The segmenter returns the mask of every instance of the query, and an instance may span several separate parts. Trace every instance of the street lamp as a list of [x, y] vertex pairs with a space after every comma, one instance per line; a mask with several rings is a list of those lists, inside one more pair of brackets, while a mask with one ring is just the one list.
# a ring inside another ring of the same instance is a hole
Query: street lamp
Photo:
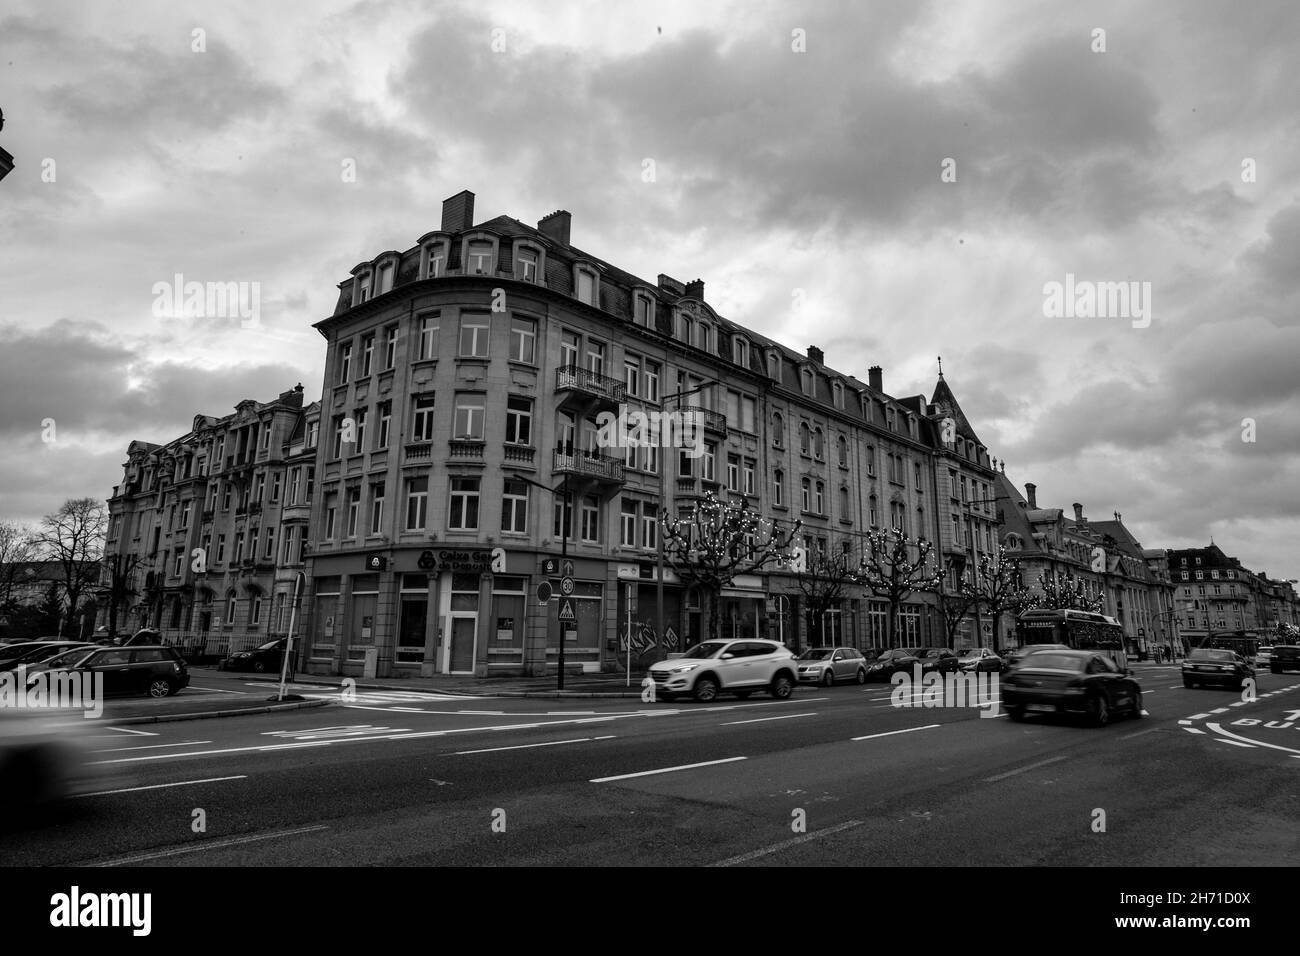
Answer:
[[[660, 512], [659, 519], [661, 527], [656, 528], [657, 550], [656, 599], [656, 660], [660, 659], [663, 649], [665, 607], [664, 564], [665, 560], [663, 526], [666, 521], [667, 513], [665, 476], [667, 467], [667, 456], [664, 452], [662, 439], [663, 429], [661, 424], [659, 435], [660, 454], [658, 463], [659, 505]], [[662, 396], [659, 400], [661, 405], [721, 384], [718, 380], [708, 380], [693, 388]]]
[[[506, 477], [523, 482], [553, 494], [562, 491], [563, 495], [562, 516], [562, 563], [561, 568], [563, 572], [563, 564], [567, 557], [567, 550], [570, 526], [572, 516], [569, 489], [569, 477], [566, 472], [563, 482], [558, 488], [545, 485], [535, 481], [515, 471], [502, 471]], [[564, 690], [565, 662], [565, 646], [566, 638], [563, 622], [559, 622], [559, 640], [557, 690]]]

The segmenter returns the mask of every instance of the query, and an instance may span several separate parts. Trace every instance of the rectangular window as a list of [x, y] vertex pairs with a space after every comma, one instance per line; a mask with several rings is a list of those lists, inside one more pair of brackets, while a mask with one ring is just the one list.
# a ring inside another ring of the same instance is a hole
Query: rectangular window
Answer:
[[658, 509], [656, 505], [647, 502], [642, 505], [642, 546], [647, 549], [657, 549], [658, 519]]
[[466, 256], [468, 274], [475, 274], [490, 275], [494, 271], [492, 267], [492, 244], [488, 242], [477, 241], [469, 243]]
[[295, 504], [299, 503], [298, 497], [300, 481], [301, 468], [293, 468], [290, 473], [290, 483], [287, 504]]
[[418, 345], [416, 357], [417, 361], [429, 360], [436, 357], [437, 342], [440, 325], [440, 312], [433, 312], [418, 317]]
[[625, 498], [621, 501], [620, 544], [625, 547], [635, 547], [636, 543], [638, 514], [638, 507], [636, 502]]
[[478, 528], [480, 478], [453, 478], [451, 484], [451, 493], [449, 507], [449, 528], [457, 530], [473, 530]]
[[756, 493], [755, 486], [755, 477], [756, 461], [749, 459], [745, 459], [743, 463], [742, 474], [742, 483], [743, 493], [747, 495], [753, 495]]
[[233, 487], [230, 481], [223, 482], [222, 510], [227, 511], [230, 509], [233, 491]]
[[701, 476], [704, 481], [715, 481], [715, 472], [717, 445], [712, 443], [707, 443], [705, 447], [705, 452], [702, 461], [702, 467]]
[[507, 478], [504, 483], [502, 518], [501, 530], [505, 532], [526, 533], [527, 527], [528, 485], [522, 481]]
[[193, 503], [190, 499], [182, 503], [181, 509], [180, 528], [185, 529], [189, 527]]
[[508, 401], [506, 419], [506, 442], [511, 444], [530, 445], [531, 439], [532, 399], [516, 396], [509, 396]]
[[269, 526], [266, 530], [265, 542], [263, 552], [263, 559], [268, 561], [272, 559], [275, 553], [275, 529]]
[[217, 537], [216, 563], [222, 563], [225, 559], [225, 550], [226, 534], [219, 534]]
[[600, 342], [592, 340], [588, 340], [587, 345], [587, 367], [589, 371], [598, 374], [604, 374], [606, 349], [604, 344]]
[[331, 457], [334, 459], [341, 459], [344, 439], [344, 428], [345, 416], [338, 415], [333, 417], [333, 436], [331, 450]]
[[740, 490], [740, 462], [738, 457], [733, 455], [729, 455], [727, 461], [727, 486], [729, 490], [735, 492]]
[[411, 441], [416, 442], [432, 441], [433, 437], [434, 395], [423, 395], [415, 397]]
[[639, 397], [640, 373], [640, 358], [630, 354], [625, 357], [625, 386], [626, 394], [630, 397]]
[[364, 408], [354, 409], [353, 421], [354, 419], [354, 440], [351, 451], [355, 454], [364, 451], [365, 432], [368, 409]]
[[583, 541], [594, 543], [599, 542], [599, 498], [592, 496], [584, 496], [582, 503], [581, 524]]
[[518, 270], [518, 277], [524, 281], [536, 283], [538, 274], [538, 256], [534, 250], [522, 248], [517, 251], [516, 259]]
[[372, 369], [372, 363], [375, 340], [374, 333], [364, 336], [362, 340], [361, 357], [361, 365], [360, 376], [365, 377], [370, 376]]
[[346, 384], [349, 380], [351, 368], [352, 354], [352, 347], [351, 343], [345, 343], [340, 348], [339, 355], [338, 378], [338, 385]]
[[511, 337], [510, 360], [530, 364], [535, 364], [536, 324], [533, 319], [516, 317], [512, 320]]
[[388, 400], [378, 404], [378, 412], [379, 416], [376, 449], [383, 449], [389, 446], [392, 411], [392, 401]]
[[395, 368], [396, 348], [399, 328], [396, 324], [386, 328], [385, 333], [384, 360], [384, 367], [386, 370]]
[[460, 393], [456, 397], [453, 438], [463, 440], [483, 440], [485, 420], [485, 397], [481, 394], [470, 394]]
[[234, 541], [232, 555], [232, 561], [237, 563], [242, 559], [244, 548], [244, 532], [237, 532], [234, 537]]
[[347, 494], [346, 537], [351, 538], [356, 537], [359, 519], [361, 503], [361, 491], [359, 487], [349, 488]]
[[337, 508], [337, 494], [333, 493], [326, 496], [324, 519], [324, 526], [323, 537], [327, 540], [333, 540], [335, 532], [335, 524]]
[[489, 320], [487, 316], [476, 313], [468, 313], [461, 316], [460, 356], [466, 358], [488, 358]]
[[572, 520], [573, 516], [571, 504], [566, 504], [562, 496], [555, 496], [554, 509], [553, 533], [556, 538], [572, 537]]
[[270, 502], [274, 504], [280, 501], [283, 476], [282, 472], [277, 471], [272, 476]]
[[428, 487], [428, 476], [409, 478], [406, 482], [406, 522], [405, 527], [407, 531], [415, 531], [422, 530], [426, 527]]
[[369, 534], [378, 535], [382, 533], [384, 507], [385, 487], [381, 482], [371, 485], [371, 505]]
[[588, 304], [595, 305], [594, 296], [594, 291], [595, 287], [594, 278], [591, 273], [584, 271], [579, 271], [577, 278], [577, 296], [580, 301]]
[[395, 269], [394, 264], [390, 262], [381, 266], [378, 273], [378, 277], [376, 295], [381, 295], [392, 290]]
[[560, 367], [569, 367], [578, 365], [580, 350], [580, 337], [575, 333], [566, 331], [562, 333], [560, 363]]
[[642, 392], [641, 397], [647, 401], [659, 402], [660, 364], [653, 362], [645, 361], [642, 368]]
[[784, 473], [778, 470], [774, 473], [773, 484], [773, 502], [775, 506], [784, 507]]

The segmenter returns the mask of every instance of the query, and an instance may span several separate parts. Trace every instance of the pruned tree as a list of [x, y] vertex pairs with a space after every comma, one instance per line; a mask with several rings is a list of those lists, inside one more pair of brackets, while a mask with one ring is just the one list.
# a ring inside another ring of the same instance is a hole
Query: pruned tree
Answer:
[[[807, 539], [804, 547], [791, 563], [796, 582], [804, 599], [803, 604], [810, 635], [817, 633], [817, 625], [828, 611], [838, 606], [847, 588], [855, 584], [860, 559], [850, 539], [844, 538], [833, 543], [829, 550], [811, 548]], [[794, 649], [797, 654], [800, 650], [797, 635]]]
[[763, 517], [743, 498], [736, 502], [726, 502], [709, 493], [685, 517], [661, 516], [665, 560], [687, 585], [709, 599], [709, 639], [716, 639], [718, 634], [720, 591], [740, 575], [758, 573], [779, 561], [788, 560], [791, 545], [801, 526], [799, 520], [788, 526]]
[[1072, 572], [1067, 571], [1062, 577], [1049, 577], [1044, 573], [1040, 573], [1036, 585], [1035, 602], [1033, 606], [1048, 609], [1074, 609], [1100, 613], [1104, 611], [1105, 603], [1104, 597], [1096, 593], [1081, 579], [1075, 577]]
[[955, 575], [956, 585], [950, 586], [947, 574], [942, 577], [938, 590], [940, 608], [944, 620], [947, 647], [955, 647], [956, 637], [961, 624], [970, 614], [977, 604], [977, 593], [969, 572], [964, 570]]
[[[102, 557], [107, 519], [105, 506], [98, 499], [88, 498], [69, 499], [56, 511], [43, 517], [38, 538], [40, 549], [48, 559], [57, 562], [63, 575], [62, 583], [67, 612], [63, 621], [70, 620], [81, 606], [82, 595], [98, 580], [98, 561]], [[62, 625], [59, 632], [62, 637]]]
[[886, 623], [887, 645], [890, 649], [896, 646], [897, 617], [902, 603], [913, 594], [936, 591], [941, 586], [944, 572], [935, 559], [931, 543], [926, 539], [912, 539], [903, 532], [893, 529], [878, 529], [870, 532], [864, 537], [863, 552], [856, 577], [857, 582], [888, 603], [888, 618]]
[[974, 585], [979, 606], [992, 617], [992, 647], [995, 652], [1000, 652], [1002, 616], [1009, 612], [1017, 614], [1030, 606], [1034, 598], [1033, 592], [1024, 586], [1019, 559], [1011, 557], [1005, 546], [999, 545], [995, 553], [982, 553], [979, 562], [974, 569]]
[[0, 610], [9, 610], [14, 600], [13, 594], [15, 584], [24, 566], [36, 560], [38, 553], [37, 532], [32, 527], [15, 522], [0, 522]]

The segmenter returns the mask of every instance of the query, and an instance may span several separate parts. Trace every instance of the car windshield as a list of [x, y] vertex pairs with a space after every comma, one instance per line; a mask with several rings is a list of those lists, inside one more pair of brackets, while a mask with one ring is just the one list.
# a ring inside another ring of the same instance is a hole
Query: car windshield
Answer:
[[1028, 666], [1035, 670], [1044, 669], [1078, 672], [1083, 670], [1086, 662], [1086, 657], [1047, 652], [1040, 652], [1033, 655], [1033, 659]]
[[694, 659], [701, 659], [713, 657], [723, 648], [727, 646], [725, 642], [713, 641], [706, 641], [693, 647], [682, 655], [683, 658]]
[[982, 649], [969, 649], [961, 654], [962, 659], [977, 658], [982, 656]]
[[809, 648], [799, 655], [799, 660], [822, 660], [829, 659], [833, 652], [834, 648]]
[[1203, 660], [1232, 663], [1236, 657], [1235, 652], [1229, 650], [1209, 649], [1194, 649], [1189, 658], [1191, 660]]
[[280, 640], [276, 640], [265, 643], [256, 649], [259, 650], [272, 650], [280, 647]]
[[878, 659], [883, 660], [910, 656], [914, 656], [910, 651], [903, 649], [893, 649], [884, 652]]

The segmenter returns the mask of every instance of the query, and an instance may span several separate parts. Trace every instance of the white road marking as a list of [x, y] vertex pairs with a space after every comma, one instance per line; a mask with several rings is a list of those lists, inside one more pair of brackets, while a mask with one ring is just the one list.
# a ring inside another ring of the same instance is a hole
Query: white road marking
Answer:
[[800, 713], [802, 714], [786, 715], [752, 719], [740, 721], [726, 722], [720, 725], [725, 726], [747, 724], [769, 721], [791, 719], [803, 717], [814, 716], [816, 713]]
[[266, 840], [329, 829], [325, 824], [274, 833], [212, 841], [201, 841], [194, 845], [114, 860], [93, 865], [104, 867], [124, 865], [188, 853], [217, 849]]
[[1205, 731], [1198, 728], [1190, 727], [1186, 727], [1182, 729], [1195, 734], [1205, 735]]
[[864, 821], [853, 820], [787, 840], [753, 851], [710, 864], [709, 867], [725, 867], [739, 864], [763, 857], [787, 848], [841, 832], [862, 825]]
[[1294, 754], [1300, 755], [1300, 750], [1275, 744], [1271, 744], [1255, 740], [1238, 735], [1225, 730], [1217, 723], [1211, 723], [1206, 726], [1215, 732], [1227, 737], [1246, 742], [1258, 747], [1281, 750]]
[[602, 783], [679, 771], [746, 760], [748, 757], [741, 756], [711, 761], [619, 775], [593, 779], [588, 782]]
[[1218, 738], [1213, 738], [1218, 742], [1222, 743], [1250, 749], [1254, 749], [1256, 745], [1237, 741]]
[[532, 744], [454, 752], [454, 755], [468, 755], [536, 748], [583, 742], [591, 742], [595, 740], [615, 739], [609, 736], [598, 738], [580, 738], [536, 743]]
[[123, 734], [143, 736], [160, 736], [160, 732], [151, 732], [126, 728], [113, 727], [111, 726], [106, 729], [118, 731]]
[[927, 729], [939, 728], [942, 724], [933, 724], [917, 727], [909, 728], [888, 732], [851, 738], [854, 741], [860, 741], [884, 737]]
[[91, 751], [91, 753], [107, 753], [155, 749], [173, 746], [179, 747], [213, 743], [211, 740], [202, 740], [200, 741], [195, 741], [160, 744], [136, 746], [136, 747], [115, 748]]
[[1224, 707], [1215, 709], [1210, 712], [1212, 714], [1220, 714], [1228, 712], [1228, 708]]
[[88, 797], [110, 795], [125, 793], [145, 791], [191, 785], [247, 779], [247, 775], [232, 776], [179, 782], [96, 792], [76, 795], [80, 797]]
[[203, 690], [206, 693], [226, 694], [240, 696], [249, 696], [251, 692], [247, 691], [236, 691], [222, 688], [210, 687], [191, 682], [189, 687]]
[[1068, 759], [1069, 758], [1063, 755], [1054, 757], [1001, 774], [989, 778], [985, 778], [984, 782], [989, 783], [996, 782], [1049, 764]]
[[1211, 715], [1208, 713], [1201, 713], [1197, 714], [1191, 715], [1190, 719], [1195, 720], [1208, 718]]
[[1122, 740], [1127, 740], [1142, 736], [1150, 733], [1157, 732], [1161, 728], [1155, 727], [1156, 728], [1151, 728], [1126, 735], [1120, 738]]

